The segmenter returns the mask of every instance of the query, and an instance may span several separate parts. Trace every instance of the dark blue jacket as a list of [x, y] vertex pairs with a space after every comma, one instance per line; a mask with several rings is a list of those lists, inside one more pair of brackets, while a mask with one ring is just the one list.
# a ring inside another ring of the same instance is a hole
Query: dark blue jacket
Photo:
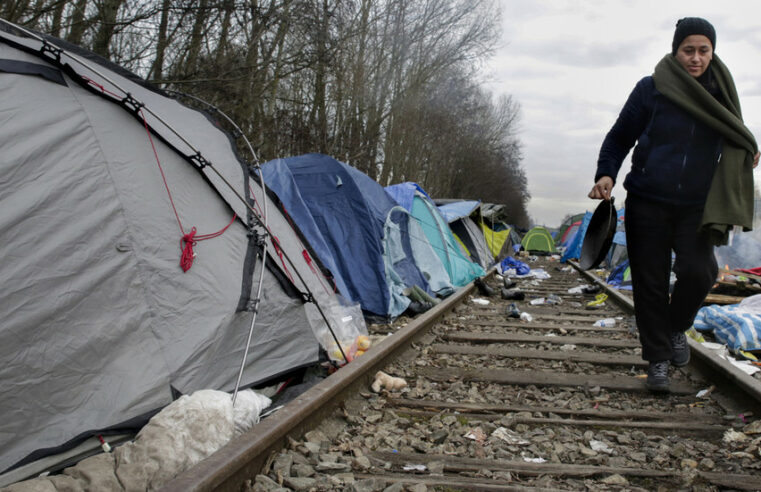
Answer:
[[711, 182], [722, 148], [722, 137], [715, 131], [696, 120], [657, 91], [652, 76], [647, 76], [639, 81], [630, 95], [617, 120], [603, 142], [599, 156], [595, 183], [601, 176], [609, 176], [615, 180], [624, 159], [636, 141], [636, 146], [632, 155], [632, 167], [624, 182], [624, 186], [628, 193], [659, 201], [682, 205], [697, 205], [705, 202]]

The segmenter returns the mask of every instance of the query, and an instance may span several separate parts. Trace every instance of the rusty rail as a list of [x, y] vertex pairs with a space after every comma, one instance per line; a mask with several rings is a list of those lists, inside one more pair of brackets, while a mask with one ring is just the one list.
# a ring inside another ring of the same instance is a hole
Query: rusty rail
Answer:
[[362, 356], [308, 390], [271, 416], [263, 420], [250, 431], [233, 440], [211, 456], [167, 483], [161, 490], [177, 492], [221, 490], [238, 491], [242, 482], [255, 475], [272, 452], [283, 447], [289, 435], [298, 436], [309, 430], [320, 417], [334, 410], [342, 394], [355, 390], [362, 385], [366, 386], [371, 376], [399, 353], [405, 351], [413, 341], [463, 300], [475, 287], [473, 283], [463, 287], [397, 332], [372, 347]]
[[[728, 361], [721, 358], [713, 351], [692, 339], [686, 337], [694, 360], [693, 364], [703, 373], [711, 373], [712, 377], [720, 377], [725, 381], [738, 387], [744, 395], [753, 400], [756, 405], [761, 405], [761, 382], [743, 372]], [[567, 262], [587, 279], [599, 286], [621, 307], [631, 313], [634, 313], [634, 301], [610, 286], [597, 276], [587, 271], [582, 270], [576, 261]]]

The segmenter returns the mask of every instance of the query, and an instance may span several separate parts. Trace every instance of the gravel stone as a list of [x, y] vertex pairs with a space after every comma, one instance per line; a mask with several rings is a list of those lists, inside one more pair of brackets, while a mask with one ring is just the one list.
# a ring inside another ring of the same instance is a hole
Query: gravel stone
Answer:
[[632, 452], [629, 456], [631, 460], [641, 463], [645, 463], [647, 460], [647, 455], [643, 452]]
[[303, 447], [307, 449], [307, 454], [318, 454], [320, 450], [321, 447], [319, 443], [313, 442], [304, 442]]
[[404, 488], [402, 484], [398, 482], [397, 482], [384, 489], [383, 488], [383, 492], [403, 492]]
[[604, 483], [610, 485], [628, 485], [628, 480], [620, 474], [613, 474], [601, 480]]
[[356, 458], [353, 461], [354, 466], [361, 470], [367, 470], [371, 468], [372, 466], [370, 459], [365, 456], [360, 456]]
[[446, 439], [449, 435], [448, 431], [442, 429], [431, 434], [430, 439], [434, 444], [442, 444]]
[[319, 456], [320, 462], [332, 463], [336, 463], [341, 455], [338, 453], [321, 453]]
[[444, 469], [445, 465], [443, 461], [432, 461], [427, 464], [428, 471], [431, 475], [442, 476], [444, 473]]
[[305, 464], [294, 464], [291, 469], [292, 476], [299, 477], [311, 477], [315, 474], [315, 470], [312, 466]]
[[318, 430], [313, 430], [308, 432], [304, 436], [305, 440], [310, 443], [316, 443], [318, 444], [325, 441], [329, 441], [329, 440], [324, 433]]
[[356, 481], [348, 488], [348, 491], [353, 492], [376, 492], [383, 491], [386, 486], [386, 481], [376, 478], [370, 478], [372, 479], [367, 479]]
[[315, 478], [301, 477], [284, 477], [284, 484], [288, 487], [292, 489], [297, 492], [306, 491], [315, 486], [316, 482]]
[[278, 472], [281, 476], [286, 477], [291, 476], [291, 470], [293, 463], [293, 457], [291, 453], [282, 453], [278, 455], [273, 464], [273, 471], [277, 474]]
[[347, 472], [351, 470], [351, 466], [345, 463], [325, 462], [319, 462], [315, 468], [316, 471], [321, 472], [334, 473], [343, 472]]
[[624, 434], [619, 434], [616, 436], [616, 440], [619, 444], [626, 445], [631, 444], [632, 440], [628, 435]]
[[279, 484], [265, 475], [257, 475], [255, 478], [253, 489], [258, 492], [271, 492], [276, 490], [280, 488]]
[[341, 481], [346, 484], [353, 484], [355, 481], [355, 477], [353, 473], [339, 473], [334, 475], [335, 478]]

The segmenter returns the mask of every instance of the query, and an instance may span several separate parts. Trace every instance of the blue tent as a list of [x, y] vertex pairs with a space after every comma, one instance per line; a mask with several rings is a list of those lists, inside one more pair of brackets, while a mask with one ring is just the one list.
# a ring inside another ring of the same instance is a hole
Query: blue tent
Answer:
[[[622, 261], [627, 258], [626, 251], [626, 241], [624, 224], [625, 216], [625, 209], [623, 207], [617, 210], [617, 230], [614, 236], [611, 247], [606, 256], [606, 259], [609, 267], [615, 267]], [[581, 224], [575, 233], [564, 242], [565, 250], [560, 261], [564, 262], [570, 259], [579, 259], [583, 243], [589, 223], [593, 213], [588, 211], [584, 215]]]
[[580, 256], [584, 237], [592, 216], [592, 212], [586, 212], [581, 224], [570, 240], [560, 261], [565, 262], [569, 259], [578, 259]]
[[[385, 317], [396, 317], [406, 309], [410, 301], [403, 293], [404, 288], [416, 285], [431, 294], [452, 289], [451, 284], [430, 284], [426, 277], [438, 282], [441, 275], [420, 270], [410, 241], [411, 227], [418, 227], [417, 222], [409, 220], [409, 214], [397, 204], [378, 183], [359, 171], [326, 155], [308, 154], [300, 156], [270, 161], [262, 166], [265, 183], [277, 195], [286, 211], [301, 231], [322, 263], [332, 274], [339, 292], [349, 299], [360, 303], [364, 312]], [[437, 265], [426, 265], [434, 270]]]
[[625, 210], [622, 206], [617, 212], [617, 224], [616, 231], [614, 235], [611, 247], [606, 257], [607, 267], [612, 270], [622, 262], [628, 258], [625, 230]]
[[419, 222], [427, 238], [444, 267], [452, 284], [458, 286], [462, 286], [471, 282], [475, 278], [485, 274], [483, 268], [466, 257], [453, 235], [451, 230], [434, 203], [423, 189], [415, 183], [407, 182], [386, 187], [386, 191]]

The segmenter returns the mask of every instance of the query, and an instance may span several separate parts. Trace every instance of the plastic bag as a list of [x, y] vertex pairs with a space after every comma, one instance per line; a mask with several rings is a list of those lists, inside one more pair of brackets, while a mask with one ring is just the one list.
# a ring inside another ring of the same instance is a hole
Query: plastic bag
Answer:
[[530, 272], [530, 268], [527, 264], [520, 261], [510, 256], [504, 258], [500, 264], [501, 268], [503, 272], [510, 269], [515, 269], [517, 275], [525, 275]]
[[[331, 302], [326, 306], [321, 304], [324, 313], [330, 322], [330, 330], [324, 323], [318, 323], [315, 329], [315, 334], [319, 343], [326, 351], [330, 359], [340, 363], [351, 362], [354, 358], [363, 354], [371, 345], [361, 308], [359, 304], [348, 301], [341, 296], [336, 295], [337, 302]], [[340, 346], [336, 344], [336, 338]]]

